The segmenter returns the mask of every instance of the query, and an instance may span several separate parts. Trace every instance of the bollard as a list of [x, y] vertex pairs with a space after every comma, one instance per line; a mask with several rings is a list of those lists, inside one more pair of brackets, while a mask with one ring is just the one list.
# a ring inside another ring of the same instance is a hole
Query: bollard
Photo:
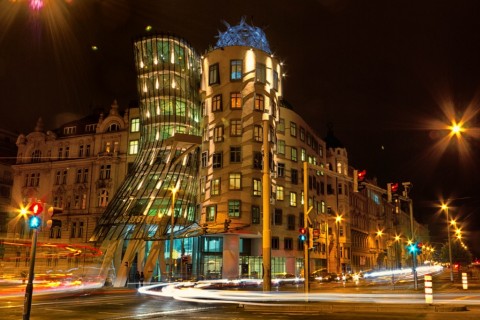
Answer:
[[425, 274], [424, 277], [424, 281], [425, 299], [425, 303], [431, 304], [432, 302], [433, 304], [433, 295], [432, 280], [432, 276], [429, 274]]
[[468, 286], [467, 273], [462, 273], [462, 281], [463, 289], [466, 289], [464, 290], [468, 289]]

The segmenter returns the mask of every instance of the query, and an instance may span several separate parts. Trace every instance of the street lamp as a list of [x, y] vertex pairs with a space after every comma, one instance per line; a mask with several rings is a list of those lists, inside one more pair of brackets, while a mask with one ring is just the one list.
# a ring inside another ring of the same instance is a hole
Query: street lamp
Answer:
[[341, 215], [337, 215], [335, 219], [336, 226], [337, 240], [337, 251], [336, 249], [337, 257], [337, 273], [340, 273], [340, 249], [339, 230], [339, 225], [343, 219]]
[[173, 281], [173, 267], [174, 263], [173, 254], [174, 231], [175, 210], [175, 196], [177, 191], [177, 187], [173, 187], [171, 190], [172, 194], [171, 211], [171, 219], [170, 223], [171, 227], [170, 236], [170, 271], [170, 281]]
[[383, 235], [383, 231], [381, 230], [377, 230], [376, 233], [376, 237], [379, 238], [380, 238], [380, 240], [378, 239], [376, 240], [377, 244], [377, 264], [379, 268], [383, 267], [383, 261], [381, 264], [380, 260], [381, 246], [383, 249], [383, 245], [381, 245], [381, 238]]
[[398, 252], [398, 245], [401, 239], [401, 236], [399, 235], [395, 235], [394, 239], [395, 243], [395, 258], [396, 268], [399, 268], [399, 263], [398, 259], [399, 261]]
[[450, 279], [452, 283], [453, 281], [453, 272], [452, 253], [451, 244], [450, 229], [449, 216], [448, 207], [446, 204], [442, 204], [441, 209], [445, 211], [446, 213], [447, 226], [448, 242], [449, 253], [450, 273]]

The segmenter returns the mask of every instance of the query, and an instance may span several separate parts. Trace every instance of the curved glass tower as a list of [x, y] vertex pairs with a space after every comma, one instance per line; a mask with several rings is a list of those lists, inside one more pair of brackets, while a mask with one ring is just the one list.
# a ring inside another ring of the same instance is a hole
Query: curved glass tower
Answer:
[[113, 266], [116, 272], [114, 286], [124, 285], [129, 273], [142, 270], [148, 280], [156, 270], [164, 274], [168, 271], [173, 276], [172, 260], [185, 252], [185, 243], [171, 245], [173, 238], [191, 225], [196, 221], [197, 189], [197, 182], [200, 136], [200, 100], [199, 91], [201, 70], [199, 57], [191, 46], [180, 38], [166, 34], [156, 34], [142, 37], [134, 41], [134, 50], [139, 102], [141, 130], [139, 152], [128, 176], [113, 198], [99, 222], [91, 240], [101, 244], [105, 254], [102, 270], [104, 274]]

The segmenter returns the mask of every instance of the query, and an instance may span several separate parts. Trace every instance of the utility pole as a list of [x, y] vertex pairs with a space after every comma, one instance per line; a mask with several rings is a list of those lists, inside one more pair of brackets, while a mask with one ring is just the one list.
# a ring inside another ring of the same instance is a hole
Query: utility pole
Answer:
[[271, 291], [271, 238], [270, 215], [270, 200], [271, 184], [270, 177], [269, 154], [270, 154], [268, 136], [270, 127], [269, 124], [270, 117], [268, 113], [263, 113], [262, 117], [263, 125], [263, 172], [262, 191], [263, 213], [262, 247], [263, 255], [263, 291]]
[[[411, 239], [414, 244], [415, 242], [414, 222], [413, 213], [413, 204], [412, 199], [409, 198], [408, 195], [409, 188], [411, 188], [411, 183], [409, 182], [403, 182], [402, 184], [404, 187], [403, 195], [406, 200], [409, 204], [410, 224]], [[417, 255], [415, 250], [412, 254], [412, 269], [414, 280], [414, 289], [417, 290], [418, 288], [418, 277], [416, 267], [417, 269]]]
[[[304, 227], [306, 231], [307, 229], [307, 233], [310, 237], [308, 230], [309, 230], [308, 215], [309, 210], [308, 209], [308, 165], [306, 161], [303, 162], [304, 178], [304, 198], [303, 200], [304, 204], [303, 208], [304, 214]], [[308, 238], [304, 242], [304, 289], [306, 294], [308, 294], [309, 290], [309, 242]]]

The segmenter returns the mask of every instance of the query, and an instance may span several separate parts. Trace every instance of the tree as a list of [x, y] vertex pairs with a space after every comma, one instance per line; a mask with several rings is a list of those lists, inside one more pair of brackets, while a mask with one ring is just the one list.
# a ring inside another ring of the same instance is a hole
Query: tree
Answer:
[[[452, 247], [451, 249], [452, 253], [452, 264], [458, 263], [462, 265], [469, 265], [473, 260], [471, 252], [464, 248], [462, 244], [458, 241], [451, 241]], [[450, 261], [449, 257], [449, 253], [448, 242], [442, 246], [440, 256], [441, 262], [447, 263]]]

